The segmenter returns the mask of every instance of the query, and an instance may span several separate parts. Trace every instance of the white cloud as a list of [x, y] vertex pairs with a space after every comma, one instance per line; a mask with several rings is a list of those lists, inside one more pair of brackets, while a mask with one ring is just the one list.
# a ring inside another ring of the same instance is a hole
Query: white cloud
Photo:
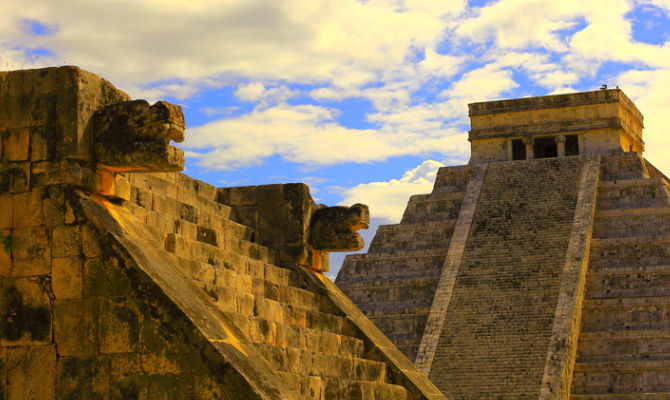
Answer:
[[[75, 0], [48, 2], [37, 0], [5, 0], [0, 7], [0, 61], [24, 62], [11, 51], [20, 48], [46, 47], [55, 53], [55, 57], [38, 60], [30, 66], [68, 62], [103, 75], [125, 89], [138, 90], [149, 82], [172, 84], [177, 81], [181, 86], [165, 88], [165, 92], [175, 89], [180, 97], [206, 86], [241, 78], [308, 83], [332, 83], [341, 87], [359, 86], [378, 78], [378, 74], [389, 66], [403, 64], [414, 50], [432, 46], [446, 27], [445, 14], [455, 15], [465, 7], [465, 1], [407, 1], [404, 6], [385, 1], [330, 0], [269, 2], [261, 0], [230, 0], [214, 2], [202, 0], [183, 2], [149, 0], [135, 1], [125, 0], [119, 1], [105, 0], [90, 2]], [[34, 35], [22, 28], [25, 18], [55, 27], [53, 34], [40, 36]]]
[[533, 46], [537, 46], [554, 51], [566, 51], [567, 45], [556, 32], [571, 28], [576, 24], [575, 18], [578, 14], [577, 10], [582, 9], [576, 0], [565, 0], [561, 1], [547, 0], [501, 0], [479, 9], [477, 15], [462, 22], [455, 31], [460, 36], [475, 42], [483, 43], [493, 39], [498, 46], [505, 48], [522, 49]]
[[235, 92], [235, 96], [239, 99], [243, 101], [256, 101], [260, 99], [263, 95], [265, 91], [265, 87], [262, 83], [255, 82], [238, 86], [238, 88]]
[[342, 204], [349, 205], [357, 202], [367, 204], [370, 208], [371, 217], [395, 223], [399, 222], [405, 209], [410, 196], [415, 194], [430, 193], [438, 170], [443, 164], [433, 160], [426, 160], [414, 169], [406, 171], [400, 179], [393, 179], [389, 181], [364, 183], [344, 191], [344, 197]]
[[670, 68], [651, 71], [641, 70], [628, 71], [618, 76], [617, 81], [620, 86], [633, 101], [644, 116], [643, 140], [645, 141], [645, 151], [644, 156], [650, 160], [655, 166], [666, 173], [670, 172], [670, 160], [667, 156], [668, 148], [670, 148], [670, 138], [667, 134], [667, 110], [670, 103], [670, 93], [667, 89], [670, 85]]
[[464, 151], [462, 133], [443, 129], [433, 131], [413, 130], [393, 131], [389, 129], [376, 130], [370, 129], [352, 129], [344, 127], [334, 121], [338, 110], [312, 105], [289, 106], [285, 103], [265, 109], [256, 109], [251, 113], [228, 119], [222, 119], [188, 130], [182, 147], [192, 151], [203, 150], [199, 164], [210, 169], [230, 170], [260, 164], [265, 157], [277, 154], [290, 161], [310, 165], [328, 165], [344, 162], [365, 162], [380, 161], [392, 156], [428, 154], [434, 152], [441, 152], [447, 155], [457, 156]]

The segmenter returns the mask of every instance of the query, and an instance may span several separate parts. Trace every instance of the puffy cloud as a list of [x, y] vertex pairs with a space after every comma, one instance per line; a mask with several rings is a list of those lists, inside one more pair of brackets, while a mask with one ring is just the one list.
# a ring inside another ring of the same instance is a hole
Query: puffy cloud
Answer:
[[553, 51], [563, 51], [567, 50], [567, 45], [558, 32], [575, 27], [578, 10], [585, 8], [576, 0], [566, 0], [558, 2], [553, 0], [501, 0], [480, 9], [475, 16], [462, 22], [455, 31], [458, 35], [474, 42], [484, 43], [493, 40], [499, 47], [518, 49], [537, 46]]
[[[205, 86], [228, 81], [232, 77], [287, 81], [305, 83], [323, 82], [345, 87], [362, 85], [378, 77], [378, 73], [389, 66], [402, 64], [414, 49], [434, 45], [446, 25], [442, 15], [459, 13], [465, 6], [465, 1], [426, 1], [410, 0], [404, 5], [382, 0], [361, 1], [353, 0], [319, 0], [306, 3], [300, 0], [273, 2], [258, 0], [193, 1], [185, 2], [155, 0], [121, 1], [104, 0], [92, 2], [73, 0], [50, 2], [35, 0], [6, 0], [0, 7], [0, 60], [9, 60], [13, 63], [27, 61], [12, 53], [12, 49], [47, 48], [54, 53], [53, 57], [36, 60], [33, 64], [73, 63], [106, 76], [124, 88], [140, 91], [147, 83], [168, 84], [179, 83], [177, 95], [183, 96]], [[36, 35], [23, 28], [26, 18], [54, 28], [52, 34]], [[185, 92], [183, 86], [193, 88]]]
[[344, 191], [344, 199], [341, 204], [349, 205], [357, 202], [367, 204], [370, 208], [371, 216], [378, 219], [395, 223], [399, 222], [405, 209], [410, 196], [415, 194], [430, 193], [438, 170], [445, 164], [432, 160], [426, 160], [414, 169], [406, 171], [400, 179], [393, 179], [389, 181], [364, 183]]
[[256, 101], [260, 99], [263, 95], [265, 91], [265, 87], [262, 83], [255, 82], [238, 86], [238, 88], [235, 92], [235, 96], [239, 99], [243, 101]]
[[285, 103], [264, 109], [257, 109], [250, 113], [233, 118], [217, 120], [188, 130], [183, 147], [195, 153], [200, 148], [198, 164], [210, 169], [230, 170], [260, 164], [264, 158], [277, 153], [287, 160], [308, 165], [328, 165], [343, 162], [365, 162], [380, 161], [392, 156], [428, 154], [434, 152], [442, 152], [448, 155], [457, 156], [463, 152], [463, 134], [457, 131], [436, 130], [427, 132], [422, 130], [400, 131], [345, 128], [334, 121], [338, 110], [312, 105], [289, 106]]
[[670, 93], [667, 89], [670, 85], [670, 68], [650, 71], [646, 70], [633, 70], [622, 73], [616, 78], [620, 86], [625, 88], [626, 93], [635, 103], [644, 116], [643, 140], [645, 141], [645, 151], [644, 156], [650, 160], [656, 167], [667, 174], [670, 169], [670, 160], [667, 156], [667, 152], [670, 147], [670, 138], [667, 134], [667, 110], [670, 103]]

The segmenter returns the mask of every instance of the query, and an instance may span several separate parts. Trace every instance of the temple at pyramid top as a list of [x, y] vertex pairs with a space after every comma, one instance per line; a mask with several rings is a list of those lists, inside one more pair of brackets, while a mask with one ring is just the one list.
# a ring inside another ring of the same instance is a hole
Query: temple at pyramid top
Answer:
[[471, 127], [468, 138], [471, 143], [471, 155], [470, 164], [495, 161], [517, 160], [627, 151], [642, 153], [644, 149], [644, 142], [642, 138], [643, 116], [630, 99], [619, 88], [586, 92], [473, 103], [468, 105]]

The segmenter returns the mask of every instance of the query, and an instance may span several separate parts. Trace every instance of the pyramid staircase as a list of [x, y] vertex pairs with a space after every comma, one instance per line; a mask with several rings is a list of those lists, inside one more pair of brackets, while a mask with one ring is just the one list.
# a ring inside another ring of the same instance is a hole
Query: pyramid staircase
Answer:
[[393, 342], [410, 360], [415, 360], [447, 252], [471, 169], [466, 166], [441, 170], [432, 194], [411, 196], [400, 224], [380, 225], [367, 254], [349, 255], [335, 282], [352, 300]]
[[131, 199], [125, 206], [134, 216], [162, 236], [164, 248], [180, 267], [180, 273], [203, 291], [211, 303], [221, 311], [242, 333], [244, 337], [278, 374], [283, 383], [305, 399], [414, 399], [403, 386], [389, 382], [388, 364], [371, 358], [367, 354], [372, 348], [358, 328], [325, 293], [320, 293], [301, 271], [276, 265], [278, 257], [272, 250], [253, 242], [257, 235], [252, 229], [231, 220], [231, 208], [216, 201], [218, 189], [180, 174], [134, 174], [129, 177], [132, 186]]
[[640, 157], [604, 160], [601, 172], [582, 319], [572, 386], [572, 398], [586, 400], [670, 399], [670, 186], [668, 180]]

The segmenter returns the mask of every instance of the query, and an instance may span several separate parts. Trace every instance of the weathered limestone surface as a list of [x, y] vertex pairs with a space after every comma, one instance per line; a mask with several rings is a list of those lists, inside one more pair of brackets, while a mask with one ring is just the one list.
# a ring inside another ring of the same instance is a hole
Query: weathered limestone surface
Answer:
[[445, 260], [450, 240], [460, 209], [471, 167], [440, 168], [432, 194], [412, 196], [400, 224], [380, 226], [367, 255], [348, 255], [335, 282], [397, 346], [411, 360], [415, 360], [421, 339]]
[[[670, 180], [642, 158], [642, 115], [620, 90], [602, 91], [470, 104], [472, 156], [469, 166], [441, 168], [431, 195], [412, 195], [401, 224], [380, 228], [367, 254], [347, 257], [336, 283], [414, 361], [450, 399], [670, 399], [669, 324], [670, 244]], [[454, 202], [439, 204], [447, 192]], [[433, 235], [418, 234], [429, 226]]]
[[632, 154], [625, 157], [611, 156], [603, 160], [591, 247], [577, 358], [572, 385], [572, 399], [664, 399], [670, 397], [670, 370], [668, 340], [670, 336], [670, 285], [670, 239], [668, 225], [670, 214], [670, 182], [643, 158]]
[[[180, 108], [161, 101], [152, 106], [141, 100], [131, 100], [103, 79], [74, 67], [0, 73], [0, 346], [0, 399], [441, 399], [445, 398], [320, 271], [327, 270], [327, 251], [339, 248], [337, 243], [324, 249], [310, 240], [310, 221], [315, 210], [330, 210], [314, 204], [305, 185], [295, 184], [221, 190], [176, 172], [183, 164], [183, 154], [168, 143], [182, 139], [184, 123]], [[355, 231], [368, 221], [364, 205], [351, 209], [360, 219], [332, 219], [333, 225], [348, 227], [347, 239], [357, 242]]]
[[567, 160], [550, 159], [495, 163], [489, 164], [470, 231], [429, 376], [446, 394], [456, 398], [496, 398], [517, 399], [537, 397], [542, 376], [557, 301], [561, 275], [576, 203], [578, 187], [583, 161], [578, 158]]

